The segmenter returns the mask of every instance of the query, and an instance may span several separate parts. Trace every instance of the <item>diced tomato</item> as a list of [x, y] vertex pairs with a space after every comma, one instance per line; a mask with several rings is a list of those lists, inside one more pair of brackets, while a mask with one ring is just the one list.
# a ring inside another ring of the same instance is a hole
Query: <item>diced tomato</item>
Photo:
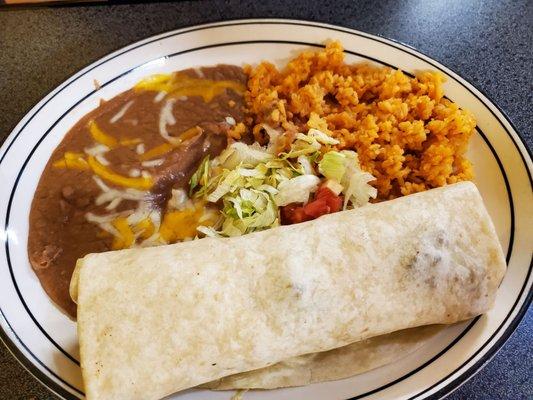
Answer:
[[282, 207], [281, 206], [280, 212], [282, 221], [290, 219], [296, 208], [300, 207], [300, 205], [296, 203], [293, 203], [286, 206]]
[[293, 223], [298, 223], [310, 220], [311, 218], [305, 212], [304, 208], [302, 207], [298, 207], [300, 208], [295, 209], [292, 217]]
[[313, 218], [317, 218], [321, 216], [330, 212], [330, 208], [327, 204], [326, 199], [322, 198], [310, 202], [303, 207], [305, 213]]
[[321, 186], [318, 190], [315, 195], [315, 200], [320, 199], [324, 199], [330, 209], [329, 213], [340, 211], [343, 202], [342, 197], [337, 195], [327, 187]]
[[327, 197], [326, 200], [327, 204], [330, 209], [329, 213], [339, 212], [342, 208], [343, 203], [343, 199], [339, 196], [333, 195], [334, 196]]
[[332, 196], [335, 196], [335, 194], [328, 188], [324, 186], [321, 186], [317, 191], [315, 194], [314, 198], [315, 200]]
[[293, 203], [281, 208], [281, 220], [282, 224], [286, 225], [290, 224], [303, 222], [312, 218], [306, 215], [301, 204], [302, 203]]
[[342, 196], [337, 195], [327, 187], [321, 186], [315, 194], [313, 199], [305, 205], [301, 205], [301, 203], [293, 203], [281, 208], [281, 216], [282, 224], [290, 224], [303, 222], [317, 218], [323, 215], [339, 211], [342, 209], [343, 200]]

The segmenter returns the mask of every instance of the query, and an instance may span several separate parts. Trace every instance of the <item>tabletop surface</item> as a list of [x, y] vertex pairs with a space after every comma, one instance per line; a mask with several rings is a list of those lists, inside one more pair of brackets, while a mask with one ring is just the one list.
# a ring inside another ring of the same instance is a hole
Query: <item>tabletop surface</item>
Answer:
[[[508, 1], [427, 1], [423, 0], [387, 1], [257, 1], [228, 0], [224, 1], [192, 1], [36, 8], [0, 9], [0, 144], [30, 108], [55, 87], [78, 70], [110, 52], [133, 42], [158, 33], [191, 25], [228, 19], [266, 17], [304, 19], [336, 24], [397, 40], [412, 46], [454, 70], [483, 91], [500, 106], [513, 122], [531, 150], [533, 146], [533, 49], [533, 2], [528, 0]], [[531, 306], [519, 327], [497, 355], [479, 373], [448, 397], [448, 399], [533, 399], [533, 393], [533, 310]], [[17, 363], [4, 346], [0, 345], [0, 399], [57, 399]]]

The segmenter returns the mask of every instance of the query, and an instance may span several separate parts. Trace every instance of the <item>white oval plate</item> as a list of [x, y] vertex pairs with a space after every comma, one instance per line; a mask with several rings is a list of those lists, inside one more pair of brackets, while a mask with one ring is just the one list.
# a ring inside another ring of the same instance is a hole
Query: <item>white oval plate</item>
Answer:
[[[533, 234], [531, 177], [532, 161], [524, 145], [510, 122], [494, 104], [470, 84], [453, 72], [426, 56], [402, 44], [346, 28], [301, 21], [281, 20], [243, 20], [203, 25], [162, 34], [131, 45], [113, 53], [90, 65], [70, 78], [39, 102], [20, 122], [0, 149], [0, 239], [3, 245], [0, 250], [0, 333], [3, 341], [23, 365], [46, 386], [64, 398], [84, 397], [79, 367], [75, 324], [57, 309], [43, 291], [29, 264], [26, 249], [30, 205], [39, 177], [52, 151], [72, 125], [85, 114], [97, 106], [100, 98], [107, 99], [129, 88], [145, 75], [203, 65], [257, 63], [265, 58], [283, 64], [298, 51], [307, 48], [319, 48], [328, 39], [339, 39], [345, 45], [348, 62], [365, 60], [402, 69], [407, 72], [430, 69], [442, 71], [447, 77], [445, 92], [448, 97], [474, 113], [478, 121], [477, 134], [472, 138], [469, 155], [474, 164], [477, 184], [493, 219], [507, 259], [508, 271], [498, 292], [495, 307], [488, 314], [448, 328], [416, 352], [397, 362], [352, 378], [295, 388], [247, 393], [246, 399], [366, 399], [439, 397], [448, 393], [470, 377], [496, 353], [517, 325], [531, 300], [531, 238]], [[171, 398], [188, 399], [229, 399], [228, 393], [188, 391]], [[95, 91], [94, 80], [100, 83], [102, 89]]]

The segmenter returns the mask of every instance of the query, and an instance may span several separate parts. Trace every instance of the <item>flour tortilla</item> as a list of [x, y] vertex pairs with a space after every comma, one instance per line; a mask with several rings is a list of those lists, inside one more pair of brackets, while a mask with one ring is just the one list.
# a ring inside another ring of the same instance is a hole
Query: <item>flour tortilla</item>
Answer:
[[343, 347], [319, 353], [312, 353], [291, 358], [262, 369], [244, 372], [239, 374], [229, 376], [200, 386], [215, 390], [252, 389], [273, 389], [282, 387], [301, 386], [313, 383], [342, 379], [366, 372], [393, 362], [402, 358], [415, 351], [424, 345], [441, 331], [446, 325], [430, 325], [398, 331], [356, 342]]
[[78, 330], [82, 371], [88, 399], [158, 399], [171, 393], [234, 374], [266, 367], [296, 356], [335, 349], [365, 339], [416, 326], [453, 323], [484, 313], [492, 306], [496, 290], [505, 272], [505, 261], [493, 226], [473, 183], [460, 183], [349, 211], [328, 215], [313, 221], [229, 239], [205, 239], [161, 247], [127, 250], [89, 255], [79, 260], [71, 292], [78, 305]]

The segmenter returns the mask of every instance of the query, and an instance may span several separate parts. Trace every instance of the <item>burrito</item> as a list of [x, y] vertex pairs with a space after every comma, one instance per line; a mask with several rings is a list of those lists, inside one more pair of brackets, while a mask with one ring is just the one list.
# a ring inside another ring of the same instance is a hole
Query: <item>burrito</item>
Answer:
[[293, 357], [335, 349], [369, 338], [417, 326], [454, 323], [486, 312], [493, 302], [496, 290], [505, 272], [505, 260], [491, 221], [475, 186], [471, 183], [460, 183], [356, 209], [328, 215], [312, 221], [232, 238], [209, 238], [156, 248], [133, 249], [89, 255], [79, 260], [71, 284], [71, 294], [77, 305], [81, 368], [88, 399], [158, 399], [172, 393], [231, 375], [268, 367]]
[[215, 390], [254, 389], [272, 389], [284, 387], [301, 386], [313, 383], [343, 379], [389, 364], [406, 356], [423, 346], [441, 331], [447, 325], [429, 325], [394, 332], [360, 341], [338, 348], [324, 352], [307, 354], [284, 360], [268, 367], [228, 376], [200, 386], [200, 387]]

